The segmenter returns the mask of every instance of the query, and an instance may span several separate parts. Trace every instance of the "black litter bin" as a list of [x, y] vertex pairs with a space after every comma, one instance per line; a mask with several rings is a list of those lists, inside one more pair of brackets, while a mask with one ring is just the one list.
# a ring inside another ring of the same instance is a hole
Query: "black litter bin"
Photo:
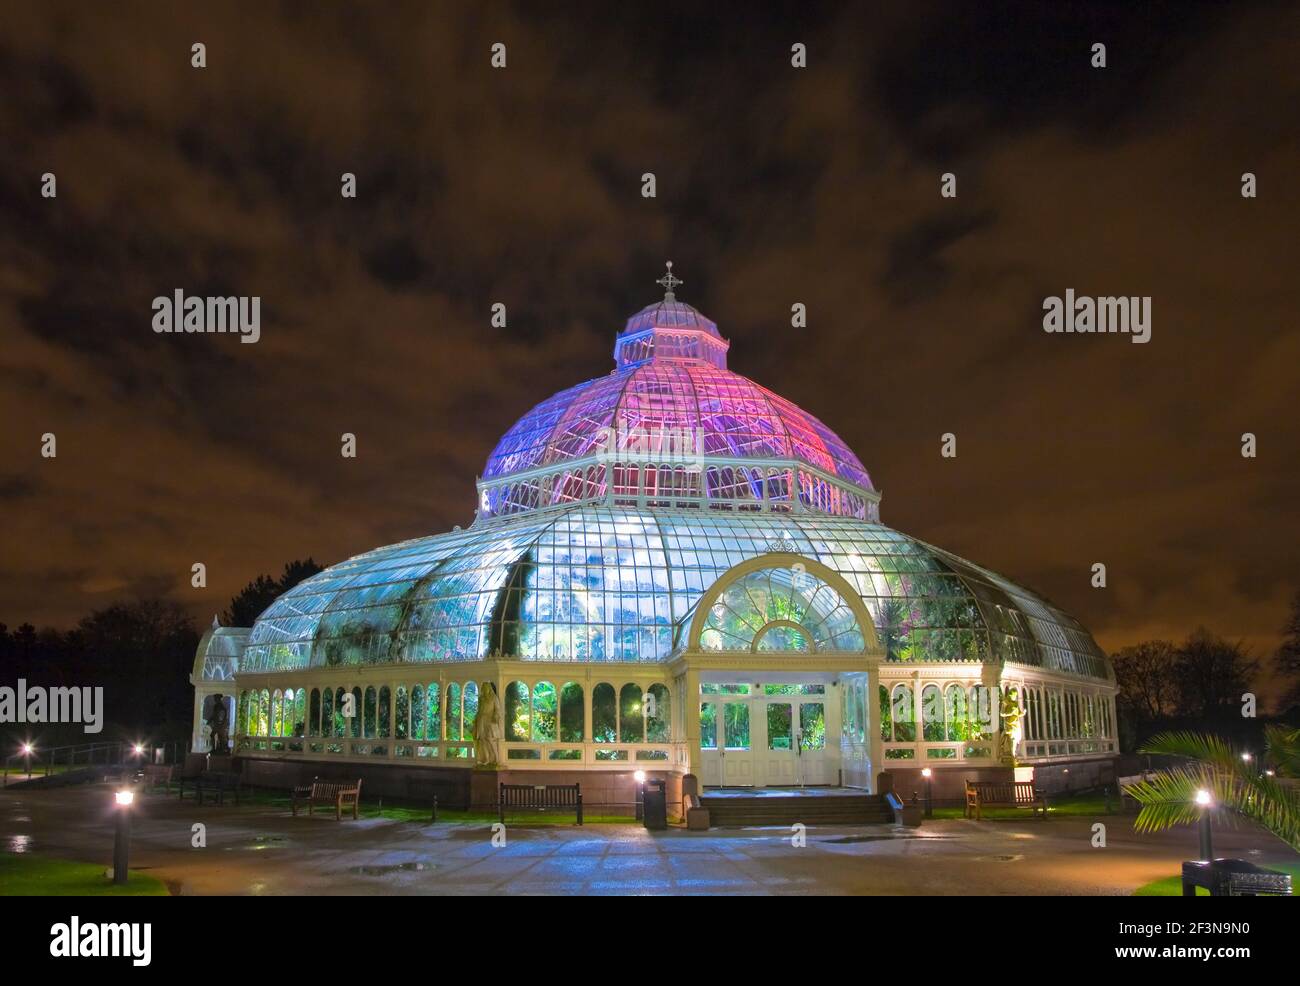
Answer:
[[667, 826], [666, 801], [666, 786], [663, 780], [645, 782], [643, 796], [643, 820], [645, 828], [649, 830], [665, 830]]

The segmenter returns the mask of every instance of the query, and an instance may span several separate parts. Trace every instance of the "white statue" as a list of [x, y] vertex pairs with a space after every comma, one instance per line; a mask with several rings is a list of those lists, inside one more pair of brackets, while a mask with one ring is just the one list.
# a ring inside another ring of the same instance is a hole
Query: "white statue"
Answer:
[[484, 682], [480, 690], [479, 705], [473, 728], [473, 737], [475, 745], [476, 764], [480, 766], [497, 766], [500, 759], [500, 713], [495, 686], [489, 682]]

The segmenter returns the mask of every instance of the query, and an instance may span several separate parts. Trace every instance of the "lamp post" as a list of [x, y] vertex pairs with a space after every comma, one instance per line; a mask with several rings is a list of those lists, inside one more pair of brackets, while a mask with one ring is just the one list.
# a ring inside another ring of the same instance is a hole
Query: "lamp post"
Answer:
[[25, 771], [30, 781], [32, 775], [31, 762], [32, 755], [34, 751], [33, 743], [27, 742], [22, 743], [22, 751], [25, 763]]
[[925, 779], [926, 787], [925, 818], [932, 818], [932, 769], [928, 767], [922, 768], [922, 775]]
[[129, 790], [119, 790], [115, 796], [117, 811], [115, 834], [113, 884], [126, 885], [128, 878], [128, 863], [131, 807], [134, 799], [134, 793]]
[[635, 804], [635, 820], [639, 821], [643, 821], [644, 799], [645, 783], [647, 775], [645, 771], [637, 769], [634, 773], [634, 779], [636, 783]]
[[1209, 790], [1199, 789], [1195, 796], [1195, 802], [1201, 810], [1198, 825], [1200, 858], [1208, 862], [1213, 860], [1213, 854], [1210, 815], [1209, 810], [1214, 803]]

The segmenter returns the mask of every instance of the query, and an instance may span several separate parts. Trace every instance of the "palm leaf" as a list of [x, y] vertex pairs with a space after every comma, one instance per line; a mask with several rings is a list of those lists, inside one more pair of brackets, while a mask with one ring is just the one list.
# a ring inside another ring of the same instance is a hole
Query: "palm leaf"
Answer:
[[[1242, 760], [1223, 739], [1213, 736], [1183, 732], [1160, 734], [1143, 747], [1145, 752], [1178, 756], [1190, 760], [1189, 764], [1168, 769], [1130, 787], [1129, 792], [1142, 806], [1134, 825], [1138, 831], [1153, 832], [1196, 822], [1204, 811], [1209, 811], [1215, 819], [1231, 824], [1241, 817], [1260, 824], [1300, 851], [1300, 798], [1274, 778], [1258, 775], [1254, 766]], [[1199, 790], [1209, 791], [1214, 803], [1205, 809], [1194, 803]]]

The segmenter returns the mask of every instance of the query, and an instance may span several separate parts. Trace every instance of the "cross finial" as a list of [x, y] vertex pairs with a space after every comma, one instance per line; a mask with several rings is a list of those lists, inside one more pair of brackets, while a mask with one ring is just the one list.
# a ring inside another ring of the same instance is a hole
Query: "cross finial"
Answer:
[[667, 272], [666, 275], [655, 282], [661, 285], [665, 288], [665, 300], [670, 301], [675, 300], [674, 288], [685, 282], [671, 274], [673, 265], [672, 261], [666, 261]]

